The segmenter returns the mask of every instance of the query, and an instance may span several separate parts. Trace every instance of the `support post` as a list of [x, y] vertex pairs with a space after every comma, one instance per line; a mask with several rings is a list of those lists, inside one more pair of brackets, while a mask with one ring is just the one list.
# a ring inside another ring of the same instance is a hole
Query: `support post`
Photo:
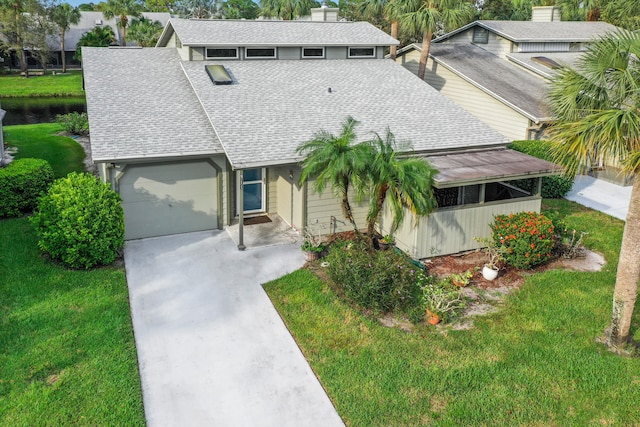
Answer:
[[238, 202], [239, 208], [239, 227], [238, 232], [239, 230], [238, 239], [239, 239], [237, 247], [239, 251], [245, 251], [246, 247], [243, 240], [244, 212], [244, 191], [243, 172], [239, 170], [239, 192], [238, 196], [239, 204]]

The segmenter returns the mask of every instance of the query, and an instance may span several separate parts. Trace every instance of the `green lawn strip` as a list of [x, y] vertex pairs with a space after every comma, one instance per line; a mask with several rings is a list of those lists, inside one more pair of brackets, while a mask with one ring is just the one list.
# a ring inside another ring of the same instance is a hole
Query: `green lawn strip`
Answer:
[[61, 126], [55, 123], [41, 124], [8, 126], [4, 127], [5, 141], [8, 146], [13, 146], [19, 148], [15, 158], [40, 158], [48, 161], [52, 167], [56, 178], [62, 177], [73, 171], [80, 172], [84, 170], [83, 160], [85, 156], [84, 149], [72, 138], [56, 134], [62, 131]]
[[617, 253], [620, 243], [622, 222], [566, 201], [545, 201], [545, 207], [563, 212], [569, 225], [588, 232], [587, 245], [605, 255], [608, 263], [602, 272], [590, 273], [556, 270], [530, 276], [522, 288], [508, 297], [497, 313], [475, 319], [474, 329], [463, 331], [448, 330], [441, 332], [432, 326], [419, 326], [411, 333], [385, 327], [355, 311], [336, 297], [333, 291], [310, 271], [300, 270], [264, 286], [347, 425], [351, 426], [480, 425], [635, 425], [640, 423], [637, 403], [640, 399], [640, 359], [626, 358], [609, 353], [595, 341], [609, 322]]
[[65, 74], [58, 73], [54, 75], [50, 73], [44, 76], [32, 76], [25, 78], [18, 74], [13, 74], [0, 75], [0, 97], [6, 98], [13, 97], [42, 97], [84, 96], [84, 91], [82, 87], [82, 72], [78, 70], [69, 71]]
[[67, 270], [43, 257], [36, 247], [36, 238], [26, 218], [0, 221], [0, 270], [4, 273], [0, 285], [0, 425], [26, 426], [31, 425], [145, 425], [136, 353], [129, 310], [127, 287], [123, 269], [110, 267], [84, 271]]

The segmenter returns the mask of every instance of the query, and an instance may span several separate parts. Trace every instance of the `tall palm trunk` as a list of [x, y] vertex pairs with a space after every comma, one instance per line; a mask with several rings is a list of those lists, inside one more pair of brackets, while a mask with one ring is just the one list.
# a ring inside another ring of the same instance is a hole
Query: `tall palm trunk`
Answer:
[[62, 73], [66, 73], [66, 64], [65, 45], [65, 41], [64, 39], [66, 30], [65, 32], [64, 28], [61, 32], [61, 46], [62, 66]]
[[434, 32], [428, 31], [424, 33], [422, 44], [422, 51], [420, 57], [419, 67], [418, 72], [418, 76], [420, 79], [424, 79], [428, 57], [430, 52], [431, 40]]
[[379, 217], [381, 212], [386, 198], [386, 194], [388, 189], [388, 185], [384, 183], [380, 188], [376, 196], [376, 206], [375, 210], [371, 212], [369, 217], [366, 219], [368, 220], [367, 229], [368, 236], [373, 236], [375, 224]]
[[[398, 21], [394, 19], [391, 23], [391, 37], [392, 37], [397, 40], [398, 38]], [[396, 58], [397, 52], [397, 47], [396, 45], [392, 45], [391, 47], [390, 45], [390, 59], [394, 60], [395, 62]]]
[[609, 342], [615, 346], [623, 343], [628, 340], [633, 311], [638, 291], [638, 283], [640, 279], [640, 261], [637, 256], [640, 252], [640, 175], [637, 175], [634, 180], [628, 212], [624, 229], [613, 300], [613, 309], [611, 326], [607, 332]]

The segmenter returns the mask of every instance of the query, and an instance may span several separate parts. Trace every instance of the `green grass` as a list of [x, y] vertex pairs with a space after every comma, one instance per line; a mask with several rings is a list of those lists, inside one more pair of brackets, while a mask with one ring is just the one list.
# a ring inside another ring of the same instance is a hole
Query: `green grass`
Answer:
[[84, 271], [68, 270], [42, 257], [36, 246], [36, 238], [26, 218], [0, 221], [0, 269], [2, 276], [0, 285], [0, 426], [145, 425], [136, 353], [129, 311], [127, 288], [123, 269], [113, 267]]
[[44, 76], [32, 76], [28, 78], [24, 78], [19, 74], [12, 74], [0, 75], [0, 97], [6, 98], [11, 97], [31, 97], [48, 96], [52, 97], [71, 96], [84, 96], [84, 91], [82, 88], [82, 72], [77, 70], [72, 71], [68, 71], [67, 74], [59, 74], [53, 75], [50, 73]]
[[[566, 201], [545, 201], [545, 209], [561, 212], [569, 226], [589, 232], [585, 240], [587, 246], [604, 254], [608, 262], [603, 271], [595, 273], [552, 271], [530, 276], [523, 287], [508, 298], [497, 313], [476, 318], [474, 329], [459, 331], [438, 329], [424, 325], [409, 333], [385, 327], [355, 311], [337, 297], [329, 287], [308, 270], [300, 270], [264, 286], [347, 425], [352, 426], [449, 426], [472, 425], [500, 426], [595, 425], [640, 425], [640, 359], [616, 356], [596, 342], [609, 322], [612, 293], [623, 222]], [[640, 325], [640, 316], [636, 316], [634, 325]]]
[[52, 167], [56, 178], [62, 177], [73, 171], [80, 172], [84, 170], [83, 160], [85, 156], [84, 150], [76, 141], [69, 137], [56, 135], [63, 130], [59, 124], [51, 124], [20, 125], [12, 126], [5, 126], [4, 131], [6, 145], [19, 148], [15, 158], [40, 158], [48, 161]]

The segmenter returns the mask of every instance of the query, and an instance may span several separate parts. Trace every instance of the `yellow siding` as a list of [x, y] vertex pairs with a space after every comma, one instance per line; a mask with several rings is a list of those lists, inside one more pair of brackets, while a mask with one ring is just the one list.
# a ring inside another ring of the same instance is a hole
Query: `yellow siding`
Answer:
[[266, 188], [267, 196], [267, 213], [277, 213], [277, 207], [278, 193], [277, 189], [278, 175], [277, 169], [270, 168], [266, 170], [267, 178], [267, 190]]
[[[330, 188], [326, 188], [322, 196], [316, 193], [311, 182], [308, 184], [306, 208], [307, 212], [306, 221], [306, 225], [320, 229], [323, 234], [353, 230], [352, 225], [343, 217], [340, 198], [334, 196]], [[358, 227], [362, 229], [366, 227], [366, 215], [368, 207], [368, 201], [363, 201], [356, 204], [354, 194], [350, 191], [349, 198], [356, 223]]]
[[[490, 237], [489, 223], [493, 221], [494, 215], [514, 213], [525, 211], [540, 212], [541, 198], [521, 199], [466, 208], [441, 210], [434, 212], [426, 218], [421, 218], [417, 226], [408, 211], [405, 215], [405, 222], [394, 234], [396, 238], [396, 244], [399, 248], [415, 258], [421, 259], [476, 249], [481, 246], [474, 240], [474, 237]], [[384, 233], [388, 233], [391, 220], [388, 210], [380, 223]]]

